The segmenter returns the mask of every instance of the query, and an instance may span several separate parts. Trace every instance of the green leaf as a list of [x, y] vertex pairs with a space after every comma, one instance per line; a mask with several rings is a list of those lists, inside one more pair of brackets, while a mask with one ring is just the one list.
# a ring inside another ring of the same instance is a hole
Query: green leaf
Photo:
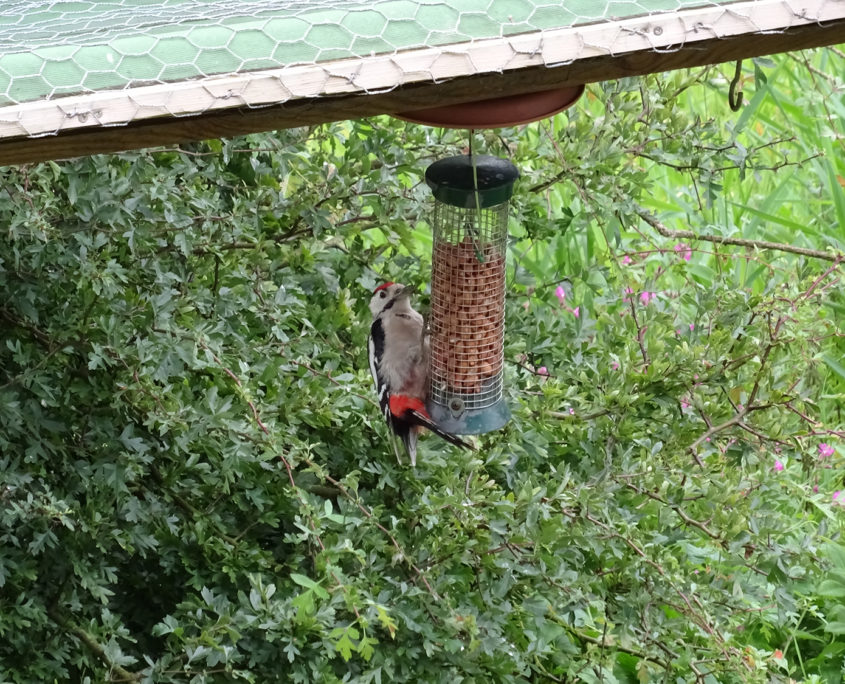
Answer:
[[312, 591], [320, 598], [325, 599], [329, 598], [329, 594], [318, 583], [303, 575], [295, 573], [291, 573], [290, 577], [295, 583]]
[[333, 645], [336, 651], [340, 654], [344, 661], [348, 662], [351, 658], [353, 652], [357, 651], [356, 645], [352, 642], [351, 638], [357, 638], [357, 633], [351, 628], [335, 628], [330, 635], [333, 640]]

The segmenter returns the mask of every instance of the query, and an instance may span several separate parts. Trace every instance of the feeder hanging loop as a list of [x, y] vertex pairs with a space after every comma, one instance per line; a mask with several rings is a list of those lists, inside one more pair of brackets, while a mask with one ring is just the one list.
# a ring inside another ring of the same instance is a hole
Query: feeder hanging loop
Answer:
[[742, 60], [737, 60], [734, 77], [730, 84], [728, 96], [729, 104], [732, 111], [736, 112], [740, 110], [743, 102], [743, 94], [740, 83], [742, 66]]

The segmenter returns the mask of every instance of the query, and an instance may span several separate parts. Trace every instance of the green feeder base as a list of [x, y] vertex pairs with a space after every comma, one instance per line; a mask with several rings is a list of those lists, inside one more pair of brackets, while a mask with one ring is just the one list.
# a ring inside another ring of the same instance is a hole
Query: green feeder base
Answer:
[[450, 402], [450, 406], [446, 407], [430, 401], [427, 407], [430, 415], [436, 424], [447, 432], [460, 435], [483, 434], [501, 429], [511, 419], [511, 414], [505, 400], [501, 399], [492, 405], [478, 409], [465, 409], [462, 399], [455, 397]]

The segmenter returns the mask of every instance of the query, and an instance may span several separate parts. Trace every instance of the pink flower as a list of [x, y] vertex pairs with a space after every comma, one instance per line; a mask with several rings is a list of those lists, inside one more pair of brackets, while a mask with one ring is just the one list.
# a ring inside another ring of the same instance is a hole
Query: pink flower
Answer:
[[814, 485], [813, 490], [814, 493], [818, 493], [819, 489], [818, 485]]
[[648, 305], [651, 300], [656, 296], [655, 293], [651, 293], [647, 291], [645, 291], [640, 294], [640, 299], [643, 305]]
[[618, 370], [620, 366], [619, 362], [614, 361], [612, 364], [612, 370]]
[[835, 503], [837, 501], [839, 497], [841, 492], [838, 490], [833, 493], [832, 499]]
[[529, 301], [525, 301], [522, 305], [523, 309], [527, 311], [529, 309], [530, 303]]
[[569, 409], [569, 413], [572, 415], [576, 414], [575, 413], [575, 409], [570, 407]]
[[695, 327], [695, 325], [694, 323], [690, 323], [689, 325], [689, 329], [691, 332], [694, 331]]
[[821, 458], [826, 458], [834, 455], [835, 452], [833, 447], [826, 443], [821, 443], [818, 448]]
[[688, 245], [683, 243], [679, 243], [674, 246], [674, 251], [679, 253], [683, 251], [684, 252], [683, 257], [685, 261], [690, 261], [691, 257], [691, 250]]
[[555, 290], [555, 295], [558, 299], [561, 305], [565, 302], [566, 294], [564, 288], [559, 284]]
[[776, 459], [774, 465], [774, 470], [779, 472], [784, 470], [784, 465], [780, 460]]
[[622, 260], [622, 263], [625, 265], [629, 265], [632, 261], [630, 257], [631, 256], [625, 255]]
[[628, 287], [626, 287], [624, 292], [626, 293], [624, 294], [632, 294], [633, 292], [632, 288]]
[[682, 399], [680, 403], [681, 405], [682, 410], [689, 408], [690, 404], [686, 401]]
[[574, 318], [579, 318], [580, 314], [580, 306], [578, 306], [571, 310], [572, 314], [576, 317]]
[[537, 374], [544, 376], [548, 376], [549, 374], [547, 367], [543, 366], [537, 370]]

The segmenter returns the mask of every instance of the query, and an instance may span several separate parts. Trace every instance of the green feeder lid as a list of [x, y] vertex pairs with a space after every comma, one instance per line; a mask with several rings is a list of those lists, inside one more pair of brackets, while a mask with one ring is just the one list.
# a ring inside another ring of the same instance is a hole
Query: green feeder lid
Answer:
[[425, 178], [436, 200], [457, 207], [470, 209], [491, 207], [508, 201], [512, 195], [514, 183], [519, 176], [518, 170], [510, 161], [487, 155], [462, 155], [443, 159], [433, 163], [426, 169]]

